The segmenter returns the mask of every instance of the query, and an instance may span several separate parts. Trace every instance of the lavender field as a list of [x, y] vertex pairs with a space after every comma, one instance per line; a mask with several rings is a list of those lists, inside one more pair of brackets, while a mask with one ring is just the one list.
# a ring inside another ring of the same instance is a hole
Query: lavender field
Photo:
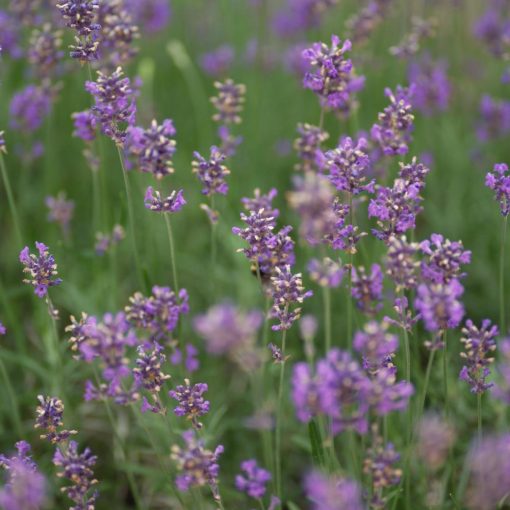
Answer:
[[510, 197], [510, 0], [0, 0], [0, 510], [419, 510], [423, 509], [484, 510], [510, 509], [510, 249], [507, 231]]

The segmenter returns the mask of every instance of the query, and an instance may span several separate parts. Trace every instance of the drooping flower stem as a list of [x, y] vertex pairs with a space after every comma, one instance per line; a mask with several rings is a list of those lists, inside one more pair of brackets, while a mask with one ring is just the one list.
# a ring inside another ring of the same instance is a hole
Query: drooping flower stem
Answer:
[[276, 474], [276, 487], [277, 495], [283, 503], [282, 492], [282, 476], [281, 453], [281, 438], [282, 404], [283, 397], [284, 375], [286, 362], [285, 361], [286, 333], [286, 329], [283, 329], [282, 336], [282, 345], [281, 349], [283, 362], [280, 365], [279, 383], [277, 405], [275, 436], [275, 448], [276, 466], [275, 470]]
[[169, 241], [170, 251], [170, 256], [172, 269], [172, 273], [174, 286], [174, 291], [178, 292], [179, 288], [178, 283], [178, 279], [176, 265], [174, 244], [173, 233], [171, 224], [170, 213], [164, 213], [164, 215], [167, 231]]
[[332, 334], [331, 329], [331, 298], [330, 287], [326, 286], [322, 288], [323, 293], [324, 315], [325, 343], [325, 353], [329, 352], [331, 348], [331, 338]]
[[5, 188], [10, 209], [16, 234], [17, 239], [18, 247], [22, 247], [23, 243], [23, 237], [21, 232], [20, 222], [15, 200], [13, 195], [7, 170], [5, 163], [4, 156], [0, 150], [0, 171], [1, 169], [3, 183]]
[[506, 334], [505, 306], [505, 284], [504, 280], [505, 276], [505, 252], [506, 236], [508, 220], [508, 216], [504, 216], [503, 218], [501, 238], [500, 253], [499, 281], [500, 305], [500, 330], [502, 334]]
[[135, 226], [133, 205], [130, 187], [120, 146], [117, 145], [117, 150], [121, 166], [121, 170], [123, 175], [127, 202], [129, 220], [130, 226], [132, 247], [133, 247], [136, 268], [139, 281], [139, 285], [143, 288], [144, 286], [139, 253], [135, 233]]

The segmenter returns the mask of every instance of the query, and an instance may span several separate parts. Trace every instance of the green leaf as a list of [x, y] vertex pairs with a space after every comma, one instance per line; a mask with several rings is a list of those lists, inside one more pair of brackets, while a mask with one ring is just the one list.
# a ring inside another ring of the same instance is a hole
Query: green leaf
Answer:
[[313, 463], [320, 467], [324, 467], [325, 461], [325, 457], [322, 440], [321, 434], [318, 426], [316, 420], [311, 420], [308, 425], [309, 437], [312, 454]]

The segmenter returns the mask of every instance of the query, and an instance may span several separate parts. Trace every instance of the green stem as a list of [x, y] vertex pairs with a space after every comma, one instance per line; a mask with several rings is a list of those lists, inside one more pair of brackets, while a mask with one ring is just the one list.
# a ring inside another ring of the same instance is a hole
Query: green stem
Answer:
[[[216, 266], [217, 250], [216, 227], [216, 223], [211, 222], [211, 262], [212, 270], [214, 273]], [[211, 195], [210, 200], [210, 205], [213, 215], [215, 211], [214, 208], [215, 204], [214, 195]]]
[[53, 371], [53, 380], [54, 386], [53, 390], [57, 392], [60, 397], [66, 403], [66, 399], [64, 393], [64, 387], [62, 381], [62, 372], [63, 368], [58, 331], [55, 315], [56, 311], [48, 294], [46, 297], [46, 302], [48, 309], [48, 313], [50, 317], [52, 325], [52, 342], [48, 347], [50, 348], [49, 357], [50, 364]]
[[330, 288], [326, 286], [327, 287], [323, 287], [324, 316], [325, 340], [325, 353], [329, 352], [331, 348], [331, 299]]
[[[352, 350], [352, 333], [353, 309], [352, 286], [352, 273], [354, 265], [354, 255], [351, 250], [350, 257], [349, 280], [348, 292], [347, 313], [347, 339], [349, 350]], [[354, 219], [353, 202], [353, 198], [352, 193], [349, 193], [349, 205], [351, 225], [354, 227]]]
[[12, 216], [17, 239], [19, 249], [21, 249], [23, 245], [23, 240], [22, 231], [20, 226], [20, 222], [15, 200], [14, 199], [7, 170], [5, 163], [4, 156], [0, 150], [0, 169], [2, 174], [2, 178], [6, 192], [10, 210]]
[[448, 362], [447, 339], [446, 328], [443, 332], [443, 379], [444, 387], [445, 409], [445, 413], [447, 417], [449, 414], [449, 409], [448, 386], [448, 365], [447, 367]]
[[505, 304], [505, 260], [505, 252], [506, 236], [508, 220], [508, 216], [505, 216], [503, 219], [501, 239], [500, 250], [500, 259], [499, 276], [500, 310], [500, 326], [502, 334], [506, 334]]
[[477, 393], [477, 423], [478, 441], [481, 442], [482, 436], [482, 393]]
[[276, 482], [277, 494], [283, 505], [282, 480], [281, 449], [281, 431], [282, 411], [283, 389], [284, 384], [285, 360], [286, 331], [284, 328], [282, 335], [282, 355], [283, 361], [280, 366], [279, 386], [278, 393], [276, 424], [275, 450], [276, 458]]
[[120, 147], [117, 144], [117, 149], [124, 181], [127, 203], [129, 219], [131, 235], [131, 240], [135, 259], [135, 263], [140, 286], [144, 288], [144, 282], [141, 267], [140, 257], [136, 240], [135, 231], [135, 225], [133, 205], [129, 181], [125, 167]]
[[4, 363], [2, 358], [0, 358], [0, 371], [5, 385], [6, 391], [11, 401], [12, 407], [12, 413], [9, 413], [12, 419], [13, 424], [17, 435], [20, 440], [23, 437], [21, 421], [18, 403], [7, 371]]
[[435, 349], [431, 351], [428, 361], [426, 369], [425, 379], [422, 393], [419, 406], [418, 415], [419, 419], [423, 416], [424, 410], [426, 397], [430, 380], [431, 371], [436, 350]]
[[175, 293], [178, 293], [179, 289], [177, 272], [176, 267], [175, 253], [174, 244], [173, 234], [170, 217], [169, 213], [164, 213], [164, 216], [168, 235], [170, 250], [170, 254], [172, 270], [173, 275], [174, 289]]

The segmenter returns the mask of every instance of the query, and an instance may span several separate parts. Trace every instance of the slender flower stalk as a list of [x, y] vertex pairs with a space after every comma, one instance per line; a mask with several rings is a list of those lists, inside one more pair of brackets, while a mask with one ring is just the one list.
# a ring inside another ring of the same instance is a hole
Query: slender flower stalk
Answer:
[[175, 289], [179, 288], [178, 282], [178, 278], [177, 274], [175, 252], [174, 245], [174, 241], [172, 228], [170, 214], [166, 212], [164, 215], [167, 231], [169, 242], [171, 263], [173, 279]]
[[282, 335], [282, 347], [281, 349], [283, 362], [280, 365], [279, 382], [276, 421], [275, 444], [275, 456], [276, 488], [277, 496], [283, 501], [282, 475], [281, 444], [282, 410], [284, 378], [286, 361], [285, 360], [286, 336], [287, 330], [283, 328]]
[[502, 227], [500, 250], [499, 284], [500, 310], [500, 329], [503, 334], [506, 334], [506, 322], [505, 315], [506, 317], [505, 306], [505, 251], [507, 228], [508, 220], [508, 216], [503, 216]]
[[4, 158], [4, 156], [0, 146], [0, 169], [9, 204], [16, 234], [18, 246], [21, 247], [23, 244], [23, 240], [22, 231], [16, 204], [10, 183], [9, 177]]

